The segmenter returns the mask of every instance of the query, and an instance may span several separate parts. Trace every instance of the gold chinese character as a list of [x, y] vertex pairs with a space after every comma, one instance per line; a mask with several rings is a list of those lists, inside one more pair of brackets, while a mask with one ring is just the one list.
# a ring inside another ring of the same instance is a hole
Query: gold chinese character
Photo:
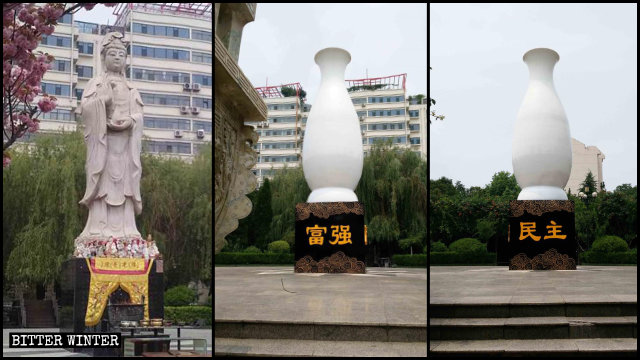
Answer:
[[553, 225], [547, 226], [545, 227], [550, 230], [549, 231], [549, 235], [545, 235], [544, 238], [545, 239], [551, 238], [564, 239], [566, 238], [566, 235], [560, 235], [559, 233], [561, 229], [562, 225], [556, 225], [556, 223], [552, 219], [551, 224]]
[[336, 245], [336, 243], [339, 245], [343, 245], [348, 243], [352, 244], [351, 238], [351, 234], [349, 230], [350, 226], [349, 225], [343, 226], [333, 225], [335, 226], [331, 226], [332, 230], [333, 230], [332, 235], [335, 239], [329, 243], [332, 245]]
[[540, 240], [540, 236], [536, 236], [536, 235], [532, 233], [535, 231], [536, 223], [534, 222], [520, 222], [521, 232], [519, 239], [519, 240], [523, 240], [527, 238], [527, 237], [531, 237], [534, 241], [538, 241]]
[[311, 237], [309, 237], [309, 245], [323, 245], [323, 239], [324, 241], [323, 233], [326, 233], [327, 230], [326, 227], [319, 227], [317, 224], [313, 227], [307, 227], [306, 230], [306, 234], [310, 234], [308, 233], [311, 232]]

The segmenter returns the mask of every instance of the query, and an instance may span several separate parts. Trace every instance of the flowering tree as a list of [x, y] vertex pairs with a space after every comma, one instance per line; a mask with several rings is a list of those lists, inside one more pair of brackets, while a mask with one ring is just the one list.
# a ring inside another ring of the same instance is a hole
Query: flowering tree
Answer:
[[[66, 3], [48, 3], [41, 7], [26, 3], [3, 3], [3, 128], [4, 132], [3, 145], [3, 167], [10, 165], [10, 157], [7, 150], [16, 140], [28, 132], [33, 133], [39, 129], [39, 115], [54, 110], [57, 104], [57, 99], [45, 93], [41, 94], [41, 81], [46, 71], [50, 69], [53, 56], [41, 52], [33, 53], [44, 35], [52, 35], [59, 19], [66, 14], [74, 13], [83, 8], [90, 10], [98, 3], [71, 4], [68, 8]], [[37, 95], [42, 95], [36, 107], [32, 103]], [[114, 6], [118, 3], [105, 3], [104, 6]]]

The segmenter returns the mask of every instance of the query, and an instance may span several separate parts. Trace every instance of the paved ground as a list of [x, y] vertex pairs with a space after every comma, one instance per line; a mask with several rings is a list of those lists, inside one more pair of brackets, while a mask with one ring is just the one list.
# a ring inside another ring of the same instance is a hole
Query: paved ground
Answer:
[[226, 320], [295, 321], [303, 322], [357, 324], [410, 324], [425, 325], [427, 320], [426, 307], [426, 269], [410, 268], [368, 268], [366, 274], [294, 274], [292, 266], [268, 266], [266, 267], [215, 267], [215, 320]]
[[430, 271], [430, 303], [490, 302], [495, 303], [541, 302], [568, 302], [637, 301], [637, 266], [578, 266], [578, 270], [552, 271], [510, 270], [505, 266], [431, 266]]
[[[72, 353], [62, 349], [40, 349], [34, 348], [30, 349], [22, 348], [9, 348], [9, 333], [19, 332], [42, 333], [58, 333], [60, 330], [56, 328], [41, 329], [33, 328], [28, 329], [3, 329], [3, 357], [38, 357], [42, 358], [55, 357], [86, 357], [86, 355], [77, 353]], [[190, 338], [205, 338], [207, 341], [207, 354], [211, 357], [213, 343], [212, 329], [181, 329], [181, 337]], [[168, 334], [172, 337], [177, 337], [177, 329], [165, 329], [165, 334]], [[172, 341], [172, 350], [177, 348]], [[188, 342], [184, 344], [191, 346]]]

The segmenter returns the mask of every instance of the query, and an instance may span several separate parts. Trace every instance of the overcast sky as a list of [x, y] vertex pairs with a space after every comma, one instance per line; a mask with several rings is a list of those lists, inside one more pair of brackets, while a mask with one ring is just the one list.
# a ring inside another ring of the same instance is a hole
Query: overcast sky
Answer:
[[98, 4], [91, 11], [86, 11], [84, 8], [79, 10], [74, 17], [76, 21], [90, 22], [92, 23], [105, 24], [113, 25], [116, 19], [116, 16], [112, 14], [116, 7], [106, 7], [102, 4]]
[[433, 122], [430, 129], [430, 178], [436, 179], [442, 176], [461, 181], [465, 186], [483, 186], [490, 182], [493, 173], [503, 170], [513, 172], [511, 153], [514, 123], [528, 84], [528, 68], [521, 58], [525, 52], [535, 47], [548, 47], [558, 52], [561, 57], [554, 70], [554, 83], [569, 120], [571, 136], [587, 145], [597, 146], [604, 154], [603, 175], [606, 188], [610, 190], [623, 183], [637, 184], [637, 4], [544, 4], [510, 5], [430, 4], [430, 95], [437, 100], [436, 112], [446, 115], [446, 120]]
[[426, 74], [427, 61], [426, 46], [427, 33], [426, 14], [426, 4], [284, 4], [258, 3], [255, 21], [248, 23], [243, 30], [239, 59], [240, 67], [255, 87], [264, 87], [268, 78], [268, 85], [275, 85], [299, 82], [307, 93], [307, 102], [312, 105], [320, 83], [320, 72], [314, 61], [315, 54], [325, 47], [342, 47], [350, 53], [352, 60], [346, 70], [345, 79], [360, 79], [365, 77], [367, 69], [370, 77], [377, 77], [407, 73], [407, 95], [426, 94], [427, 85]]

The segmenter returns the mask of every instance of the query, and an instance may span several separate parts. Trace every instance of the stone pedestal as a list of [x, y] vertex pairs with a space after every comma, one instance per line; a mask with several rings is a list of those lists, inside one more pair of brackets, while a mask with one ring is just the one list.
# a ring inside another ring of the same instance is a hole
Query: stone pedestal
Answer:
[[577, 262], [577, 244], [575, 236], [575, 218], [574, 205], [572, 201], [554, 200], [518, 200], [510, 202], [509, 235], [498, 247], [498, 265], [509, 265], [510, 270], [575, 270]]
[[323, 202], [321, 203], [300, 203], [296, 205], [295, 242], [295, 261], [294, 269], [296, 273], [365, 273], [366, 239], [366, 231], [364, 223], [364, 205], [359, 202]]

